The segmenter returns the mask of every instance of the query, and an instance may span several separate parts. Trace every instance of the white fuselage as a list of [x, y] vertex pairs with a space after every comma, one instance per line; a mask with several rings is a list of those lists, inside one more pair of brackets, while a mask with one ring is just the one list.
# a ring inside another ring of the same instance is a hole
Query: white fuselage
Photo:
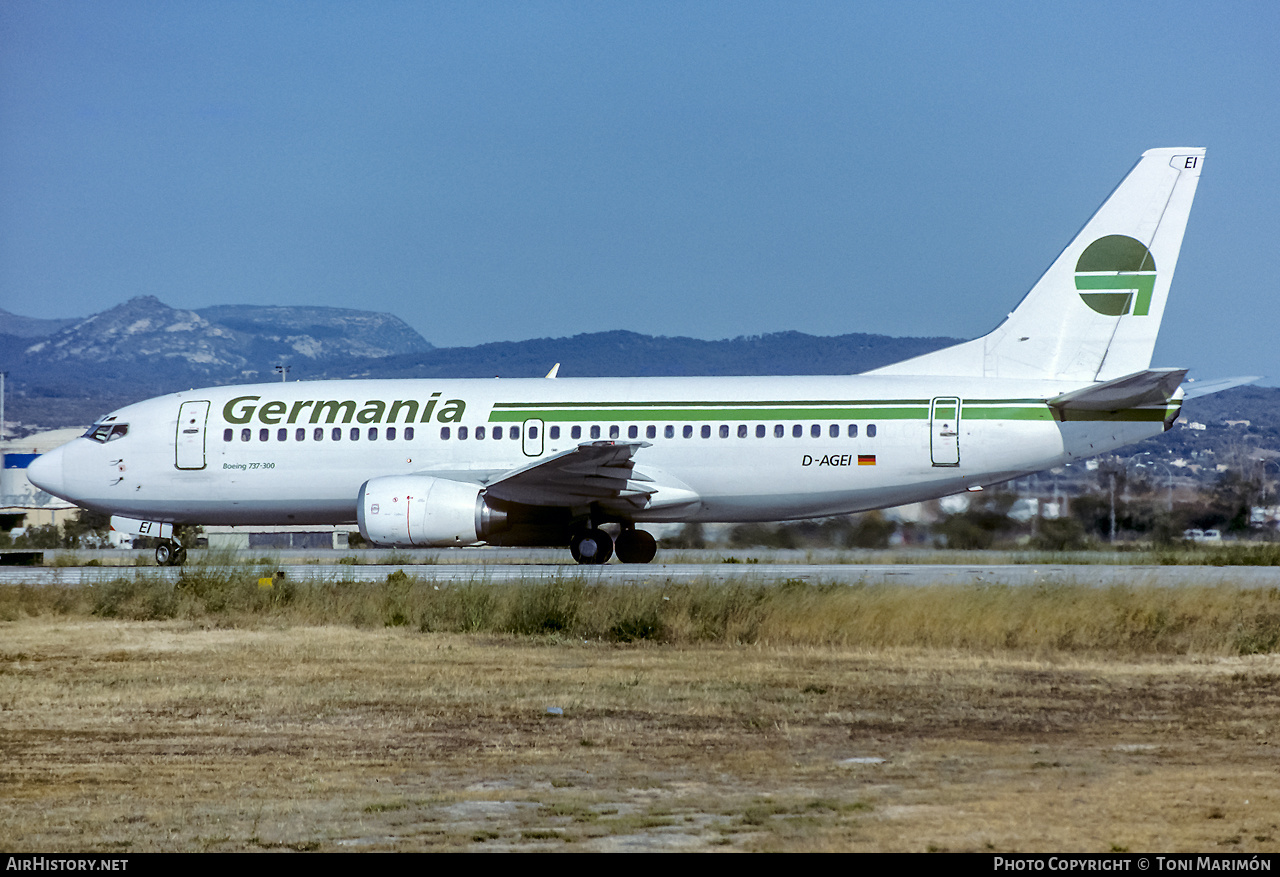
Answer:
[[1071, 382], [963, 377], [840, 376], [798, 377], [331, 381], [220, 387], [173, 394], [121, 408], [112, 417], [128, 430], [114, 440], [78, 439], [33, 463], [32, 479], [51, 492], [91, 509], [151, 521], [210, 524], [335, 524], [355, 522], [360, 485], [379, 476], [421, 474], [479, 484], [590, 440], [647, 441], [634, 455], [635, 472], [696, 495], [696, 501], [637, 509], [625, 517], [635, 521], [766, 521], [842, 514], [949, 495], [1088, 457], [1162, 432], [1170, 411], [1111, 412], [1086, 421], [1057, 422], [1045, 400], [1074, 389]]

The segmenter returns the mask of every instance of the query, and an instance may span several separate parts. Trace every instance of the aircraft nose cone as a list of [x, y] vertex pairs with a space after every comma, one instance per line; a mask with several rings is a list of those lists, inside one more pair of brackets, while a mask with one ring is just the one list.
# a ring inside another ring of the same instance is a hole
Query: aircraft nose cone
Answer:
[[69, 499], [65, 494], [64, 458], [65, 454], [65, 447], [60, 447], [41, 455], [31, 462], [27, 468], [26, 472], [28, 480], [37, 487], [46, 492], [64, 499]]

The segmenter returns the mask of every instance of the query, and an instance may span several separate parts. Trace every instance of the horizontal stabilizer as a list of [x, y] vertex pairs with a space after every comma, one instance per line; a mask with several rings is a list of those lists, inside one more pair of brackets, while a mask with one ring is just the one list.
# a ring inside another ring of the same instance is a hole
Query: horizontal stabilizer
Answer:
[[1163, 405], [1170, 401], [1187, 373], [1188, 369], [1149, 369], [1066, 393], [1048, 400], [1048, 404], [1059, 413], [1062, 420], [1071, 419], [1066, 416], [1066, 412], [1102, 412]]
[[1209, 395], [1239, 386], [1247, 385], [1261, 379], [1262, 376], [1243, 376], [1237, 377], [1218, 379], [1211, 381], [1192, 381], [1183, 385], [1184, 399], [1191, 399]]

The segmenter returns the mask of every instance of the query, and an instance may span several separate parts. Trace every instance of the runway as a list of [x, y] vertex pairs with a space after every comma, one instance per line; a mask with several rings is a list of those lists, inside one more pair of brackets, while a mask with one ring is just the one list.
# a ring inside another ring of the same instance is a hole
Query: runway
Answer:
[[[279, 571], [289, 581], [326, 583], [343, 582], [380, 582], [399, 569], [411, 576], [443, 585], [540, 583], [565, 578], [622, 586], [676, 584], [695, 582], [781, 584], [789, 581], [857, 586], [897, 585], [910, 587], [987, 585], [1021, 587], [1041, 585], [1138, 586], [1179, 587], [1191, 586], [1280, 587], [1280, 567], [1218, 566], [975, 564], [773, 564], [691, 563], [633, 565], [611, 564], [599, 567], [560, 563], [397, 563], [387, 564], [283, 563], [256, 565], [263, 577]], [[138, 574], [163, 577], [177, 582], [183, 571], [177, 567], [0, 567], [0, 584], [40, 586], [69, 586], [92, 585]], [[246, 563], [246, 573], [256, 568]]]

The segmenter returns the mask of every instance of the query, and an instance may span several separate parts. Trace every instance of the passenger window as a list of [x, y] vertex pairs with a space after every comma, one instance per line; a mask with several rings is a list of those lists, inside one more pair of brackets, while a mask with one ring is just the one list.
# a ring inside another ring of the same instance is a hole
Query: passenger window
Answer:
[[320, 427], [315, 428], [313, 433], [313, 437], [315, 441], [322, 441], [324, 436], [324, 429]]
[[774, 434], [775, 438], [780, 438], [784, 436], [784, 426], [781, 424], [776, 424], [774, 428]]
[[858, 435], [858, 426], [855, 424], [849, 424], [847, 431], [848, 437], [852, 438], [856, 438]]
[[485, 438], [486, 430], [485, 426], [479, 426], [475, 428], [475, 438], [478, 440], [482, 440]]
[[620, 437], [620, 431], [618, 425], [615, 424], [610, 426], [609, 431], [609, 437], [612, 439], [616, 439]]
[[761, 438], [765, 437], [766, 433], [766, 427], [762, 424], [758, 424], [756, 428], [755, 434], [757, 438]]
[[[386, 439], [389, 441], [395, 441], [397, 434], [397, 427], [388, 427], [386, 431]], [[406, 428], [406, 438], [409, 437], [410, 428]]]
[[224, 429], [223, 437], [223, 441], [228, 442], [232, 441], [233, 435], [233, 430], [229, 428]]
[[590, 438], [594, 439], [598, 439], [600, 436], [600, 428], [597, 424], [590, 427]]
[[869, 424], [866, 430], [866, 434], [868, 438], [874, 438], [877, 433], [877, 428], [875, 424]]
[[340, 441], [342, 436], [342, 430], [338, 427], [334, 427], [331, 432], [331, 439], [334, 441]]
[[575, 440], [581, 438], [581, 427], [576, 425], [571, 428], [571, 438]]
[[709, 438], [711, 434], [711, 429], [710, 425], [702, 425], [701, 430], [701, 437], [704, 439]]
[[[551, 426], [550, 429], [550, 438], [553, 440], [558, 440], [560, 437], [560, 426]], [[531, 431], [531, 437], [536, 439], [536, 436]]]
[[251, 430], [247, 428], [241, 429], [241, 441], [246, 442], [251, 441]]
[[458, 428], [458, 440], [466, 440], [468, 437], [468, 427], [462, 426]]
[[746, 438], [748, 435], [748, 428], [746, 424], [739, 424], [737, 434], [739, 438]]
[[370, 441], [376, 441], [378, 438], [378, 429], [375, 427], [369, 427], [367, 436]]
[[832, 438], [838, 438], [840, 435], [840, 431], [839, 426], [835, 424], [831, 424], [829, 428], [829, 436]]
[[674, 427], [673, 425], [666, 425], [664, 429], [664, 438], [673, 438], [675, 434]]
[[441, 427], [440, 434], [440, 438], [443, 440], [449, 440], [451, 436], [451, 432], [450, 427]]
[[719, 428], [719, 437], [723, 439], [729, 437], [729, 429], [728, 425], [722, 424]]
[[297, 428], [295, 432], [295, 441], [305, 441], [306, 432], [305, 428]]
[[[509, 428], [509, 435], [512, 440], [518, 440], [520, 437], [520, 427], [514, 426]], [[530, 427], [529, 438], [537, 438], [537, 427]]]
[[495, 426], [492, 430], [492, 435], [493, 439], [497, 440], [501, 440], [503, 437], [503, 427], [499, 426]]
[[646, 438], [652, 439], [656, 437], [656, 426], [652, 425], [648, 425], [646, 428]]
[[277, 441], [287, 441], [288, 436], [288, 432], [287, 428], [280, 428], [277, 432]]
[[[404, 430], [404, 438], [406, 441], [410, 441], [414, 440], [415, 436], [415, 431], [414, 427], [406, 427]], [[394, 435], [390, 436], [394, 439]], [[391, 431], [394, 433], [394, 429]]]
[[354, 441], [358, 441], [360, 438], [360, 431], [358, 427], [351, 427], [350, 430], [350, 440]]
[[628, 438], [633, 439], [638, 438], [638, 428], [635, 424], [628, 427]]
[[792, 430], [792, 434], [794, 438], [798, 438], [802, 437], [803, 433], [803, 427], [799, 424], [795, 424]]
[[264, 442], [269, 440], [269, 431], [266, 427], [259, 430], [259, 440]]

